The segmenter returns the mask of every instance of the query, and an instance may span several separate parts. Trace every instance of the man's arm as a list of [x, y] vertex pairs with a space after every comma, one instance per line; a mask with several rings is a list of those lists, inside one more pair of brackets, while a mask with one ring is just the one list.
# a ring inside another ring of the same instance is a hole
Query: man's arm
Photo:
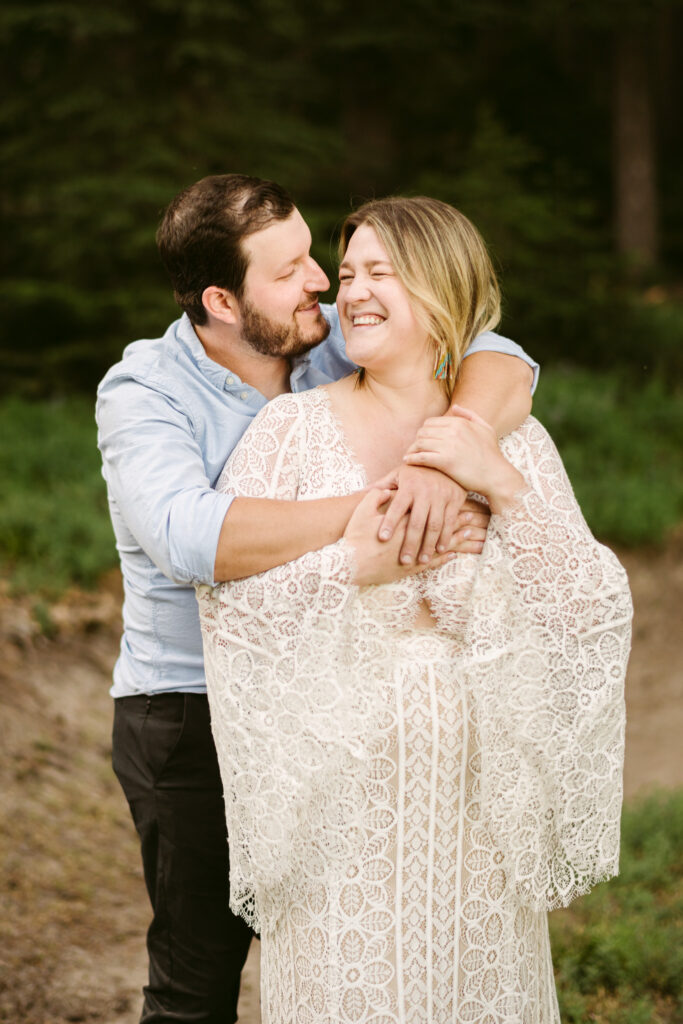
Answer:
[[[178, 583], [215, 582], [256, 573], [301, 556], [340, 538], [361, 495], [302, 503], [237, 499], [214, 492], [206, 473], [202, 453], [192, 432], [188, 418], [168, 396], [130, 379], [101, 388], [98, 404], [99, 441], [110, 495], [138, 544], [165, 575]], [[482, 523], [475, 510], [458, 514], [463, 499], [453, 503], [450, 492], [445, 496], [440, 473], [406, 466], [401, 475], [406, 505], [391, 527], [393, 533], [406, 510], [411, 509], [411, 551], [418, 552], [428, 519], [439, 524], [431, 544], [427, 538], [422, 554], [432, 550], [442, 531], [453, 551], [474, 552], [480, 550]], [[468, 370], [458, 392], [461, 404], [484, 409], [484, 419], [491, 399], [480, 396], [487, 392], [489, 370]], [[522, 375], [526, 372], [522, 361], [491, 353], [491, 358], [504, 361], [506, 378], [509, 364], [520, 363]], [[490, 357], [478, 355], [473, 366]], [[444, 508], [448, 507], [447, 529], [444, 525]]]
[[[218, 542], [213, 578], [221, 581], [254, 574], [291, 560], [339, 539], [362, 496], [360, 492], [345, 498], [323, 499], [302, 503], [243, 498], [235, 499], [226, 515]], [[420, 566], [432, 561], [438, 541], [440, 553], [448, 547], [457, 551], [479, 553], [487, 518], [474, 506], [461, 510], [467, 494], [458, 484], [433, 471], [430, 475], [415, 467], [406, 466], [397, 473], [398, 490], [382, 526], [385, 531], [387, 520], [392, 523], [390, 537], [407, 512], [412, 513], [400, 554], [400, 563], [405, 566], [415, 564], [418, 551]], [[529, 414], [534, 373], [530, 365], [519, 357], [481, 348], [463, 361], [453, 398], [454, 402], [471, 409], [492, 425], [500, 437], [521, 424]], [[491, 337], [483, 335], [480, 341], [491, 344]]]
[[472, 410], [493, 427], [498, 437], [503, 437], [522, 424], [530, 413], [532, 404], [532, 385], [535, 377], [530, 366], [517, 357], [490, 351], [482, 351], [472, 354], [462, 362], [452, 398], [453, 403]]
[[360, 491], [349, 496], [301, 501], [282, 501], [267, 499], [237, 497], [233, 500], [223, 522], [216, 550], [214, 577], [215, 581], [225, 581], [250, 576], [293, 560], [308, 552], [335, 542], [341, 537], [356, 507], [366, 492]]
[[[235, 499], [225, 519], [216, 554], [215, 579], [222, 580], [254, 574], [337, 540], [343, 532], [362, 494], [342, 499], [325, 499], [298, 504], [251, 499]], [[389, 539], [404, 516], [410, 511], [410, 519], [400, 554], [400, 563], [406, 566], [415, 563], [418, 553], [421, 566], [430, 563], [438, 542], [440, 553], [448, 547], [463, 552], [480, 552], [487, 518], [474, 506], [461, 511], [468, 494], [459, 485], [434, 471], [428, 474], [415, 467], [406, 466], [398, 471], [396, 478], [398, 486], [389, 511], [382, 521], [382, 540]], [[538, 368], [516, 344], [489, 332], [476, 339], [462, 363], [452, 401], [472, 410], [493, 426], [499, 437], [506, 435], [526, 419], [531, 409], [531, 394]]]
[[[202, 451], [194, 435], [189, 415], [170, 397], [138, 381], [127, 379], [105, 384], [100, 390], [97, 409], [98, 437], [110, 499], [132, 538], [166, 577], [180, 584], [213, 583], [252, 575], [339, 540], [364, 493], [303, 502], [240, 498], [215, 491], [207, 475]], [[456, 536], [455, 550], [473, 551], [469, 538], [462, 535], [469, 524], [463, 519], [461, 532]], [[120, 545], [134, 542], [128, 537], [117, 537]]]
[[209, 583], [250, 575], [291, 560], [340, 538], [362, 494], [307, 502], [292, 502], [242, 498], [216, 492], [207, 476], [203, 453], [194, 435], [189, 414], [167, 395], [135, 380], [125, 379], [101, 387], [97, 406], [98, 438], [109, 495], [132, 537], [163, 574], [179, 584]]

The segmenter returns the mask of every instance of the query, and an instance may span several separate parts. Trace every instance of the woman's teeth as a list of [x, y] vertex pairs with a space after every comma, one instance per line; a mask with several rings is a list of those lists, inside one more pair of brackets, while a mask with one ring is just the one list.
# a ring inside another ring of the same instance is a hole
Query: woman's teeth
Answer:
[[365, 315], [356, 316], [352, 318], [353, 326], [372, 326], [381, 324], [384, 320], [384, 318], [377, 315], [367, 314]]

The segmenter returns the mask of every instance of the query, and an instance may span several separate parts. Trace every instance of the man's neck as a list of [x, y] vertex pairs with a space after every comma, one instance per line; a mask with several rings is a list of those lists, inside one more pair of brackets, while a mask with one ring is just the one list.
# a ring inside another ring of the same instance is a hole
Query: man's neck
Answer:
[[237, 376], [245, 383], [255, 388], [269, 400], [290, 390], [289, 382], [291, 367], [288, 358], [265, 355], [258, 352], [240, 338], [227, 332], [219, 332], [206, 327], [195, 326], [195, 332], [210, 359], [229, 370]]

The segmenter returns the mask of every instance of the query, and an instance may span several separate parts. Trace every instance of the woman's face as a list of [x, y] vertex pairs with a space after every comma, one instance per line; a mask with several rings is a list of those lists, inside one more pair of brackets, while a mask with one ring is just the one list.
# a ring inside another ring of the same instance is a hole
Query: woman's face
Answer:
[[427, 333], [417, 320], [412, 302], [404, 286], [395, 274], [391, 261], [374, 228], [365, 224], [358, 227], [352, 236], [339, 271], [339, 288], [337, 304], [348, 357], [358, 365], [370, 370], [398, 363], [413, 366], [424, 361], [428, 372], [434, 359]]

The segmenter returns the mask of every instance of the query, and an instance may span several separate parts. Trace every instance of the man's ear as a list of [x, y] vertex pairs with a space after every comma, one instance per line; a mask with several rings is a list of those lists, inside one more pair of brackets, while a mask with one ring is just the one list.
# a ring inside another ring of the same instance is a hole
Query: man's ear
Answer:
[[238, 322], [239, 314], [239, 305], [233, 293], [223, 288], [215, 286], [209, 286], [202, 292], [202, 302], [209, 316], [227, 324], [234, 324]]

